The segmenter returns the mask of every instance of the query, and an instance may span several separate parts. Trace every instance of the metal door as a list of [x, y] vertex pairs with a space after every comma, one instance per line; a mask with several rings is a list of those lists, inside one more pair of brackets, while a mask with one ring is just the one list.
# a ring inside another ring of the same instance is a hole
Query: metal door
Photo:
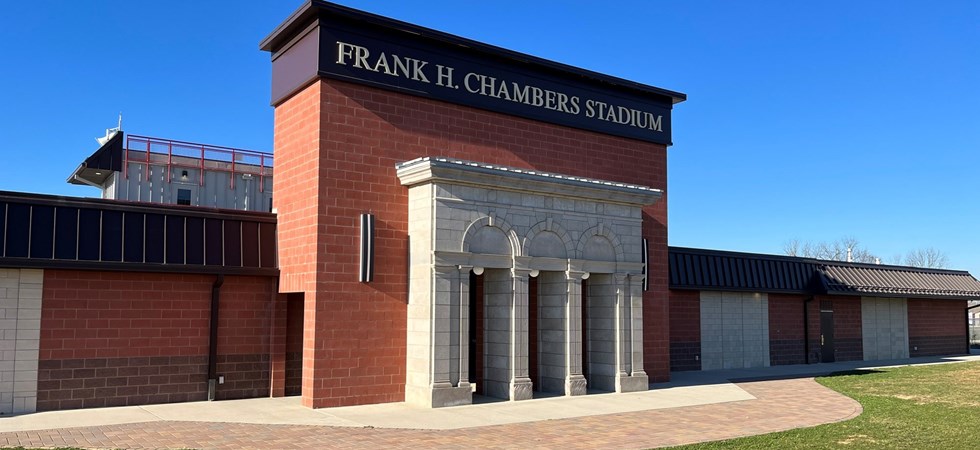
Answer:
[[821, 322], [820, 334], [821, 344], [821, 362], [835, 362], [834, 349], [834, 326], [833, 311], [821, 310], [820, 314]]

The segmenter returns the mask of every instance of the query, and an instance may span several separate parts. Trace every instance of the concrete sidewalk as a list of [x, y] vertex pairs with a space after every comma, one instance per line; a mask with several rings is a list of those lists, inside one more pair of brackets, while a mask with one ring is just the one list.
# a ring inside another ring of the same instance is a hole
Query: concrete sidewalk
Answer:
[[19, 431], [160, 421], [180, 421], [312, 425], [325, 426], [424, 429], [453, 429], [619, 413], [748, 400], [756, 398], [733, 384], [723, 383], [703, 386], [682, 386], [625, 394], [601, 393], [575, 397], [560, 396], [515, 402], [497, 401], [463, 406], [432, 409], [414, 407], [404, 403], [395, 403], [316, 409], [302, 407], [299, 397], [271, 398], [182, 403], [43, 412], [0, 419], [0, 432]]
[[671, 382], [651, 385], [651, 391], [621, 394], [602, 393], [576, 397], [551, 397], [517, 402], [497, 401], [465, 406], [434, 409], [418, 408], [402, 403], [316, 409], [303, 408], [298, 397], [255, 399], [183, 403], [46, 412], [0, 418], [0, 432], [8, 432], [128, 424], [159, 421], [299, 425], [445, 430], [657, 410], [755, 400], [754, 396], [732, 382], [737, 381], [802, 378], [842, 371], [890, 366], [944, 363], [980, 360], [980, 355], [934, 358], [918, 358], [873, 362], [851, 362], [698, 372], [673, 372]]

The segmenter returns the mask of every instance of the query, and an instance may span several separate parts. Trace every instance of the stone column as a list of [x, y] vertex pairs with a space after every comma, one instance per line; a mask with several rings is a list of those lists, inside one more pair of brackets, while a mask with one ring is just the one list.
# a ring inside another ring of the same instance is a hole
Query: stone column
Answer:
[[[630, 275], [628, 278], [628, 291], [630, 296], [631, 324], [631, 351], [632, 366], [631, 377], [637, 379], [637, 384], [642, 386], [642, 390], [648, 390], [648, 378], [645, 372], [643, 356], [644, 352], [643, 345], [643, 275]], [[642, 383], [638, 380], [642, 377]]]
[[[434, 266], [433, 271], [433, 291], [430, 329], [432, 337], [430, 351], [431, 358], [430, 371], [431, 407], [451, 406], [472, 403], [472, 393], [467, 379], [461, 379], [461, 357], [464, 346], [461, 340], [463, 311], [461, 311], [462, 295], [468, 296], [468, 288], [464, 295], [461, 291], [460, 268], [456, 266]], [[460, 386], [462, 380], [466, 382], [464, 386]]]
[[583, 359], [582, 355], [583, 345], [583, 332], [584, 326], [581, 313], [582, 303], [582, 272], [566, 271], [567, 287], [566, 310], [565, 316], [566, 340], [565, 354], [566, 358], [566, 371], [565, 394], [569, 396], [582, 395], [587, 394], [587, 381], [583, 374]]
[[432, 331], [432, 385], [434, 389], [452, 387], [451, 374], [453, 347], [453, 336], [454, 326], [453, 313], [459, 311], [454, 311], [453, 304], [453, 299], [458, 296], [458, 268], [450, 266], [435, 266], [433, 271], [434, 279], [434, 290], [431, 327]]
[[512, 269], [513, 291], [511, 305], [510, 342], [511, 346], [510, 353], [510, 371], [511, 369], [509, 396], [510, 400], [521, 400], [533, 398], [533, 387], [528, 368], [529, 362], [528, 347], [529, 341], [528, 287], [530, 270], [518, 269]]
[[458, 375], [456, 387], [466, 389], [472, 391], [469, 379], [469, 361], [470, 333], [474, 332], [470, 328], [470, 278], [471, 266], [459, 266], [458, 283], [459, 281], [459, 293], [458, 297], [459, 301], [458, 338], [459, 353], [458, 362]]
[[[616, 373], [615, 388], [616, 392], [628, 392], [648, 390], [648, 378], [642, 368], [642, 355], [639, 360], [641, 365], [637, 366], [635, 357], [637, 350], [642, 354], [642, 287], [637, 294], [634, 281], [628, 274], [615, 274], [616, 298], [615, 310], [616, 314], [615, 322], [616, 348]], [[640, 313], [638, 318], [641, 322], [636, 321], [635, 313]]]

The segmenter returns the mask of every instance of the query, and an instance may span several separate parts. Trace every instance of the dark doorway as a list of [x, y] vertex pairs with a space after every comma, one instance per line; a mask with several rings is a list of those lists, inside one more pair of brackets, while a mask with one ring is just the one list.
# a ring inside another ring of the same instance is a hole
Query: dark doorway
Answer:
[[835, 362], [834, 339], [834, 325], [833, 310], [826, 310], [822, 308], [820, 312], [821, 324], [820, 332], [821, 344], [821, 362]]
[[302, 395], [303, 343], [305, 301], [303, 293], [288, 293], [287, 300], [286, 341], [284, 379], [285, 390], [283, 395], [290, 396]]
[[484, 395], [483, 369], [484, 321], [484, 297], [483, 276], [474, 274], [471, 270], [470, 275], [469, 332], [469, 381], [476, 384], [476, 394]]
[[534, 390], [539, 390], [541, 385], [539, 377], [539, 353], [538, 344], [540, 339], [538, 331], [539, 300], [538, 295], [538, 277], [529, 278], [528, 289], [528, 375]]
[[587, 280], [582, 280], [580, 298], [581, 320], [581, 330], [582, 334], [581, 338], [582, 346], [581, 354], [582, 358], [582, 363], [581, 368], [583, 376], [588, 380], [589, 376], [589, 340], [587, 323], [588, 325], [588, 311], [587, 304], [588, 300], [587, 295], [588, 289], [587, 284]]

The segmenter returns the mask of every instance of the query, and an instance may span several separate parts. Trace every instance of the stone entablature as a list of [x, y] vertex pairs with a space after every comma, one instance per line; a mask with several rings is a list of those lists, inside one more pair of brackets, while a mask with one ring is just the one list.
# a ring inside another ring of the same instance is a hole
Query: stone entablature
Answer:
[[[642, 368], [642, 208], [657, 201], [663, 192], [648, 187], [442, 158], [422, 158], [397, 165], [399, 179], [409, 188], [410, 271], [406, 401], [432, 407], [470, 403], [472, 398], [469, 374], [469, 272], [493, 271], [485, 279], [494, 286], [487, 294], [487, 328], [495, 334], [483, 355], [487, 393], [515, 400], [530, 398], [533, 387], [528, 374], [528, 278], [548, 272], [546, 323], [564, 325], [549, 336], [548, 371], [551, 381], [560, 373], [565, 379], [565, 395], [584, 395], [586, 388], [582, 365], [583, 332], [591, 340], [589, 329], [603, 338], [592, 347], [606, 352], [595, 358], [605, 361], [602, 385], [617, 391], [646, 390], [647, 377]], [[589, 288], [597, 293], [589, 306], [589, 323], [582, 323], [582, 280], [597, 273]], [[560, 352], [553, 339], [559, 332], [566, 345]], [[557, 275], [567, 288], [556, 289]], [[552, 364], [564, 357], [564, 368]]]

